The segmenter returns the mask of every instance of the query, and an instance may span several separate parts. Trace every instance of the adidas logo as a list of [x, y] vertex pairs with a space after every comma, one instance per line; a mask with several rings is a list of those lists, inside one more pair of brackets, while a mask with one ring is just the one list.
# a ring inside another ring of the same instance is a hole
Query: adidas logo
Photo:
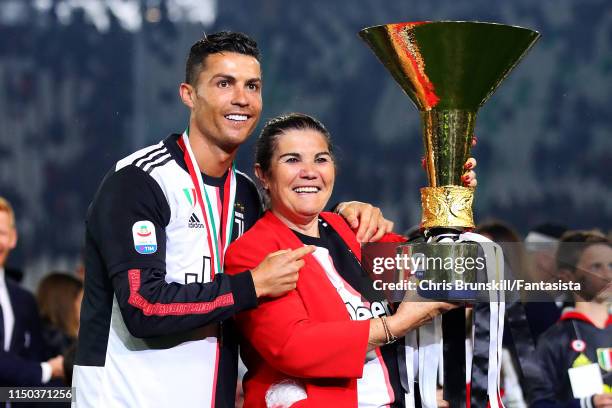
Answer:
[[194, 213], [193, 212], [190, 218], [189, 217], [188, 228], [204, 228], [204, 224], [200, 222], [200, 221], [196, 214]]

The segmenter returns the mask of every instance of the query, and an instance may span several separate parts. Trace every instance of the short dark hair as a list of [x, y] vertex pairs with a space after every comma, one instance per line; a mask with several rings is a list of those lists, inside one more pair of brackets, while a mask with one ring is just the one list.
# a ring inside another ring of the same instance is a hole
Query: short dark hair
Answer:
[[199, 74], [204, 67], [206, 57], [211, 54], [227, 52], [233, 52], [251, 56], [259, 61], [260, 53], [257, 43], [251, 38], [244, 33], [227, 31], [221, 31], [212, 34], [204, 35], [202, 38], [192, 45], [186, 63], [185, 82], [193, 86], [196, 84]]
[[596, 244], [600, 244], [612, 246], [611, 242], [607, 237], [597, 230], [591, 230], [589, 231], [568, 231], [561, 236], [557, 250], [556, 263], [558, 269], [566, 269], [572, 271], [574, 271], [584, 251], [589, 247]]
[[278, 136], [288, 131], [296, 129], [301, 130], [309, 129], [317, 131], [322, 134], [327, 142], [329, 152], [334, 158], [333, 149], [334, 151], [330, 133], [320, 121], [308, 115], [301, 113], [289, 113], [271, 119], [266, 122], [256, 142], [255, 149], [255, 163], [259, 165], [265, 175], [269, 172], [272, 157], [278, 144]]
[[516, 230], [510, 225], [500, 220], [490, 219], [478, 225], [474, 230], [476, 233], [489, 236], [491, 240], [500, 245], [503, 251], [505, 260], [506, 260], [515, 279], [526, 277], [526, 259], [525, 248], [522, 242], [522, 239]]
[[502, 242], [515, 243], [520, 243], [522, 240], [519, 235], [512, 226], [500, 220], [491, 219], [479, 224], [473, 231], [479, 234], [486, 234], [490, 236], [493, 241], [498, 243]]

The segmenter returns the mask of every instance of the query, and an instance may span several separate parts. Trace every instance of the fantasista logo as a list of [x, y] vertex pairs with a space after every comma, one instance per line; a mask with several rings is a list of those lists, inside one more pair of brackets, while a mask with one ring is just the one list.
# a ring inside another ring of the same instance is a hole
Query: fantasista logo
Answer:
[[132, 230], [134, 245], [136, 251], [141, 254], [151, 254], [157, 252], [157, 245], [155, 229], [154, 224], [150, 221], [138, 221], [133, 224]]

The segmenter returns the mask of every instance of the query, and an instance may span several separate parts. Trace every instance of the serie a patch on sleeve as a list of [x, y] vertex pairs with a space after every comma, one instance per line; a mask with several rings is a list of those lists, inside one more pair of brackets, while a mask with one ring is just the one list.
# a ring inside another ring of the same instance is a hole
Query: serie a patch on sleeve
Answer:
[[156, 237], [155, 228], [152, 222], [144, 220], [145, 221], [138, 221], [133, 225], [132, 230], [133, 235], [134, 247], [137, 252], [141, 254], [154, 254], [157, 250], [157, 244]]

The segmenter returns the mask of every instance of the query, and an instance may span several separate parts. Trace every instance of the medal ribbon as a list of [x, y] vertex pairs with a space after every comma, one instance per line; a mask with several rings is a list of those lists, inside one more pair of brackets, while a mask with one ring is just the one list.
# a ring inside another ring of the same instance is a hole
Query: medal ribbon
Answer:
[[[184, 153], [184, 159], [194, 186], [196, 194], [196, 199], [203, 215], [207, 234], [207, 241], [211, 258], [211, 274], [210, 279], [213, 280], [215, 273], [223, 273], [223, 264], [224, 254], [231, 239], [233, 229], [234, 217], [234, 205], [236, 193], [236, 174], [235, 165], [233, 162], [230, 172], [226, 178], [224, 186], [223, 208], [220, 212], [217, 205], [217, 200], [211, 200], [207, 191], [208, 186], [204, 184], [199, 167], [196, 169], [197, 163], [189, 142], [188, 133], [187, 128], [177, 142]], [[220, 235], [217, 231], [216, 225], [225, 225], [224, 234]]]
[[[500, 379], [502, 348], [505, 314], [505, 294], [503, 290], [489, 290], [489, 317], [489, 339], [487, 383], [487, 391], [489, 402], [491, 408], [505, 408], [500, 396]], [[460, 235], [460, 241], [471, 241], [480, 243], [485, 256], [487, 272], [487, 280], [490, 282], [494, 280], [500, 282], [504, 280], [504, 271], [503, 252], [500, 246], [482, 235], [468, 232]], [[473, 366], [483, 359], [479, 359], [477, 352], [482, 352], [484, 347], [479, 337], [483, 334], [479, 329], [481, 325], [477, 324], [476, 318], [480, 316], [476, 307], [473, 324], [474, 346]], [[484, 370], [473, 367], [472, 377], [472, 405], [477, 406], [480, 385], [476, 382], [483, 379]]]

